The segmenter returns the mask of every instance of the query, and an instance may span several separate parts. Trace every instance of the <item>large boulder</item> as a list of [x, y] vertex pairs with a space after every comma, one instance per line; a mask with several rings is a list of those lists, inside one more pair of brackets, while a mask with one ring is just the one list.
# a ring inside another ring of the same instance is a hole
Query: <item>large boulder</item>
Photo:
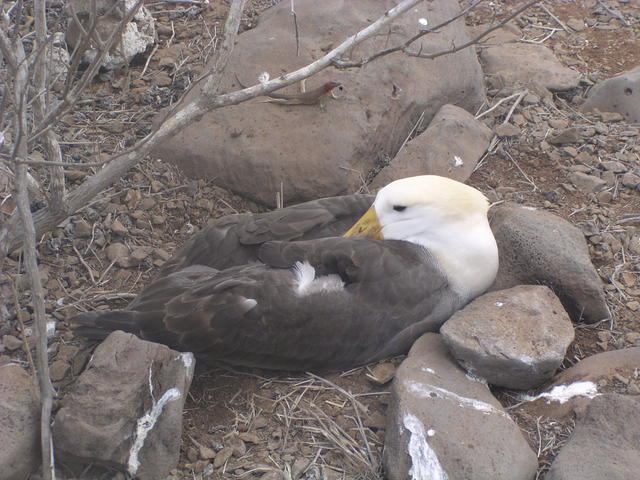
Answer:
[[439, 110], [425, 131], [410, 141], [397, 155], [388, 166], [384, 167], [376, 176], [371, 186], [377, 188], [400, 178], [429, 174], [444, 176], [464, 183], [473, 172], [478, 162], [489, 146], [493, 133], [489, 128], [464, 109], [447, 103]]
[[[215, 179], [219, 185], [264, 204], [274, 205], [277, 191], [283, 190], [285, 203], [289, 204], [321, 197], [351, 193], [358, 190], [371, 172], [388, 158], [393, 158], [417, 120], [424, 112], [424, 121], [428, 123], [443, 104], [452, 103], [474, 112], [484, 100], [483, 74], [472, 48], [459, 52], [430, 60], [411, 57], [398, 53], [377, 59], [362, 68], [338, 71], [328, 68], [307, 81], [307, 91], [330, 80], [341, 82], [343, 89], [338, 100], [327, 99], [324, 110], [316, 105], [288, 106], [268, 103], [258, 99], [211, 112], [157, 148], [155, 154], [176, 164], [190, 175]], [[266, 71], [274, 77], [307, 65], [393, 7], [397, 2], [361, 0], [298, 0], [295, 5], [300, 34], [299, 55], [297, 51], [290, 4], [282, 2], [263, 13], [259, 26], [239, 36], [219, 91], [231, 91], [240, 88], [236, 76], [244, 84], [256, 84], [258, 76]], [[402, 42], [419, 31], [419, 19], [426, 18], [431, 26], [450, 18], [459, 12], [458, 1], [433, 0], [419, 4], [394, 22], [393, 26], [349, 52], [353, 60]], [[434, 34], [423, 37], [415, 48], [432, 53], [462, 43], [469, 39], [464, 22], [461, 18]], [[191, 100], [201, 93], [197, 85], [186, 97]], [[283, 92], [296, 93], [293, 86]]]
[[537, 467], [537, 459], [518, 427], [504, 410], [485, 384], [467, 375], [450, 355], [439, 334], [427, 333], [415, 342], [407, 358], [398, 369], [392, 385], [385, 438], [384, 461], [388, 480], [423, 479], [490, 480], [533, 480]]
[[640, 123], [640, 66], [599, 83], [591, 89], [585, 102], [582, 107], [584, 111], [616, 112], [621, 114], [627, 123]]
[[548, 212], [511, 204], [502, 204], [491, 209], [489, 213], [490, 223], [499, 249], [499, 270], [495, 281], [490, 290], [501, 290], [524, 284], [540, 284], [549, 286], [559, 298], [573, 320], [594, 323], [610, 316], [601, 280], [591, 261], [586, 241], [582, 231], [565, 220]]
[[176, 465], [179, 457], [182, 426], [182, 410], [193, 374], [195, 361], [192, 354], [176, 352], [163, 345], [141, 340], [130, 334], [117, 331], [111, 334], [95, 351], [86, 369], [78, 379], [72, 390], [62, 401], [62, 406], [55, 418], [53, 433], [57, 455], [67, 463], [83, 469], [85, 465], [95, 464], [121, 471], [141, 480], [153, 480], [166, 477]]
[[40, 414], [39, 403], [35, 394], [34, 383], [30, 376], [19, 366], [14, 364], [0, 365], [0, 480], [21, 480], [27, 478], [40, 464]]
[[467, 371], [487, 380], [490, 384], [515, 389], [530, 389], [538, 386], [552, 377], [563, 361], [568, 347], [574, 338], [574, 330], [570, 319], [558, 299], [548, 287], [542, 286], [524, 285], [505, 290], [487, 293], [476, 299], [449, 319], [440, 330], [446, 343], [453, 355]]

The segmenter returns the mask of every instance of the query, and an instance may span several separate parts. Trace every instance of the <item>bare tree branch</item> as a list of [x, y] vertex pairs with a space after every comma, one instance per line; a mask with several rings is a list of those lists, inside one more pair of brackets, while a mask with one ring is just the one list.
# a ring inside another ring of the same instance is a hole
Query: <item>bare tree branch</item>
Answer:
[[[201, 118], [208, 111], [243, 102], [298, 82], [326, 68], [356, 45], [370, 38], [400, 15], [424, 0], [404, 0], [388, 11], [373, 23], [349, 38], [323, 57], [302, 68], [274, 79], [268, 82], [230, 93], [216, 95], [219, 82], [234, 44], [241, 17], [244, 0], [233, 0], [225, 28], [225, 36], [211, 72], [198, 82], [204, 82], [201, 95], [196, 99], [186, 103], [185, 96], [176, 104], [162, 124], [133, 147], [114, 156], [104, 168], [90, 177], [81, 185], [67, 195], [66, 200], [67, 213], [54, 213], [47, 206], [35, 213], [34, 218], [37, 233], [41, 233], [54, 227], [71, 214], [81, 208], [101, 191], [108, 187], [147, 155], [154, 146], [179, 132], [189, 124]], [[17, 248], [22, 242], [20, 230], [15, 228], [8, 236], [10, 250]]]
[[532, 6], [540, 2], [542, 0], [532, 0], [527, 3], [509, 15], [499, 23], [485, 30], [472, 39], [458, 46], [432, 53], [412, 52], [406, 48], [402, 51], [409, 56], [429, 59], [433, 59], [445, 55], [457, 52], [477, 43], [488, 34], [503, 26], [511, 20]]
[[93, 79], [101, 65], [105, 57], [115, 42], [122, 38], [122, 33], [127, 24], [131, 21], [142, 5], [142, 0], [137, 0], [131, 9], [127, 11], [123, 18], [106, 41], [101, 41], [97, 36], [97, 29], [92, 29], [96, 36], [95, 40], [97, 44], [98, 53], [84, 72], [80, 80], [64, 95], [62, 100], [57, 103], [48, 111], [46, 116], [36, 125], [31, 133], [29, 140], [31, 142], [43, 134], [46, 129], [59, 118], [65, 114], [74, 106], [89, 83]]
[[[34, 64], [36, 93], [34, 99], [34, 110], [36, 121], [41, 122], [46, 116], [48, 104], [48, 88], [49, 70], [47, 66], [47, 56], [45, 52], [48, 43], [45, 6], [45, 0], [34, 0], [36, 32], [36, 47], [43, 50], [35, 59]], [[65, 192], [65, 182], [63, 169], [59, 166], [51, 166], [50, 173], [49, 207], [54, 211], [64, 211], [63, 205]], [[54, 162], [62, 162], [62, 153], [56, 136], [52, 129], [48, 129], [44, 134], [45, 157]]]
[[[41, 406], [41, 443], [43, 474], [46, 480], [55, 478], [52, 444], [51, 427], [51, 411], [54, 391], [50, 380], [47, 349], [46, 319], [44, 305], [44, 295], [37, 265], [35, 228], [30, 208], [29, 196], [27, 188], [27, 166], [22, 164], [16, 166], [17, 209], [18, 215], [22, 223], [24, 248], [23, 252], [25, 265], [31, 288], [31, 297], [34, 308], [34, 318], [37, 343], [36, 347], [37, 367]], [[28, 64], [21, 39], [16, 38], [13, 43], [12, 55], [15, 60], [11, 63], [19, 67], [14, 72], [14, 101], [17, 113], [14, 118], [15, 131], [21, 133], [17, 136], [14, 151], [15, 158], [25, 158], [27, 154], [27, 137], [28, 121], [25, 103], [26, 103], [29, 78]]]
[[403, 51], [420, 38], [428, 34], [437, 32], [446, 26], [452, 23], [456, 20], [464, 16], [475, 7], [485, 0], [478, 0], [468, 7], [462, 10], [456, 15], [429, 29], [422, 29], [416, 34], [400, 44], [380, 51], [356, 61], [349, 61], [340, 59], [334, 60], [333, 65], [337, 68], [342, 69], [360, 67], [376, 59], [396, 52]]

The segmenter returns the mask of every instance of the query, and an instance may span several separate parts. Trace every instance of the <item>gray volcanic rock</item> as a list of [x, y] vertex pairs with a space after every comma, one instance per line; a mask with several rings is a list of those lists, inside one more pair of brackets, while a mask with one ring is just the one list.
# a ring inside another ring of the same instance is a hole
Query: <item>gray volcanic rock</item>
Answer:
[[469, 178], [478, 162], [487, 149], [493, 135], [490, 129], [465, 110], [459, 107], [447, 104], [440, 109], [424, 132], [411, 140], [398, 154], [391, 163], [380, 171], [370, 187], [376, 188], [381, 187], [392, 181], [406, 177], [429, 174], [438, 175], [464, 182]]
[[582, 107], [584, 111], [592, 111], [597, 109], [601, 112], [613, 112], [620, 113], [624, 118], [627, 123], [640, 123], [640, 66], [628, 71], [620, 74], [595, 85], [590, 91], [586, 100]]
[[[361, 69], [336, 70], [326, 69], [305, 82], [309, 91], [329, 81], [341, 82], [343, 89], [336, 99], [326, 98], [324, 110], [317, 105], [278, 105], [264, 102], [262, 98], [210, 112], [156, 149], [154, 154], [177, 165], [189, 175], [213, 179], [218, 185], [263, 204], [274, 205], [277, 191], [283, 190], [285, 205], [322, 197], [352, 193], [358, 190], [369, 173], [382, 162], [394, 156], [421, 115], [428, 123], [443, 104], [452, 103], [474, 112], [484, 101], [484, 86], [481, 68], [472, 48], [447, 55], [429, 61], [400, 54], [380, 58]], [[261, 14], [259, 26], [239, 36], [220, 86], [221, 93], [240, 89], [236, 76], [246, 85], [255, 85], [263, 71], [273, 77], [298, 69], [317, 59], [395, 5], [393, 1], [348, 0], [298, 0], [295, 5], [297, 18], [304, 19], [304, 34], [299, 37], [299, 55], [296, 51], [296, 38], [292, 33], [291, 6], [283, 1]], [[461, 8], [456, 0], [433, 0], [420, 3], [399, 18], [381, 35], [377, 35], [355, 48], [351, 55], [356, 59], [402, 41], [416, 34], [420, 27], [419, 18], [427, 18], [430, 26], [453, 17]], [[433, 52], [466, 42], [469, 38], [463, 19], [458, 20], [421, 40], [423, 51]], [[185, 97], [188, 102], [201, 93], [198, 85]], [[297, 93], [297, 87], [291, 86], [278, 93]]]
[[563, 305], [574, 321], [583, 321], [587, 323], [595, 323], [610, 316], [601, 280], [592, 263], [586, 241], [582, 231], [565, 220], [548, 212], [506, 203], [492, 208], [489, 213], [490, 222], [499, 250], [499, 271], [490, 291], [501, 290], [524, 284], [540, 284], [549, 286], [560, 299]]
[[415, 342], [407, 358], [398, 369], [392, 385], [385, 438], [384, 461], [387, 478], [391, 480], [420, 479], [492, 480], [531, 480], [536, 476], [537, 460], [518, 427], [493, 396], [485, 384], [471, 378], [464, 372], [450, 355], [439, 334], [428, 333]]
[[489, 293], [478, 298], [456, 313], [442, 326], [440, 332], [453, 355], [464, 368], [472, 374], [483, 378], [493, 385], [516, 389], [528, 389], [536, 387], [551, 378], [564, 359], [568, 347], [575, 337], [572, 323], [558, 299], [548, 287], [527, 285]]
[[64, 399], [55, 419], [53, 431], [57, 455], [69, 464], [96, 464], [126, 472], [135, 478], [153, 480], [166, 477], [176, 465], [179, 457], [182, 425], [182, 409], [192, 378], [195, 361], [192, 354], [176, 352], [163, 345], [145, 341], [125, 332], [117, 331], [112, 333], [95, 351], [86, 369], [78, 379], [72, 390]]
[[39, 403], [35, 395], [35, 386], [31, 377], [19, 366], [15, 364], [0, 365], [0, 480], [23, 480], [40, 466], [40, 412]]
[[568, 442], [562, 447], [544, 480], [632, 480], [638, 478], [640, 470], [640, 403], [639, 397], [614, 394], [606, 394], [593, 399], [582, 417], [579, 417], [574, 431]]

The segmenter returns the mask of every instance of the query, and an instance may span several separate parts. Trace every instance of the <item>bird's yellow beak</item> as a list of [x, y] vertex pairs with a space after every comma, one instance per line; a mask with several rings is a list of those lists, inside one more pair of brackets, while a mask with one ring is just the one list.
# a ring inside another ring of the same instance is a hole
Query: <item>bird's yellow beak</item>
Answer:
[[367, 211], [342, 237], [367, 237], [379, 240], [383, 240], [381, 233], [382, 228], [377, 217], [374, 207], [372, 206]]

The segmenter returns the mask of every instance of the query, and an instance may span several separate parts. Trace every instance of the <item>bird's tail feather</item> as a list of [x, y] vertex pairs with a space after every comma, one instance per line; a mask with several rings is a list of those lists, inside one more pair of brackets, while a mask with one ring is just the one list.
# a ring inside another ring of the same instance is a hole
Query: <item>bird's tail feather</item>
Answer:
[[76, 333], [89, 339], [100, 340], [106, 338], [112, 331], [119, 330], [139, 335], [140, 331], [138, 325], [140, 313], [139, 312], [124, 310], [115, 310], [111, 311], [96, 311], [84, 313], [74, 317], [70, 320], [75, 326]]

